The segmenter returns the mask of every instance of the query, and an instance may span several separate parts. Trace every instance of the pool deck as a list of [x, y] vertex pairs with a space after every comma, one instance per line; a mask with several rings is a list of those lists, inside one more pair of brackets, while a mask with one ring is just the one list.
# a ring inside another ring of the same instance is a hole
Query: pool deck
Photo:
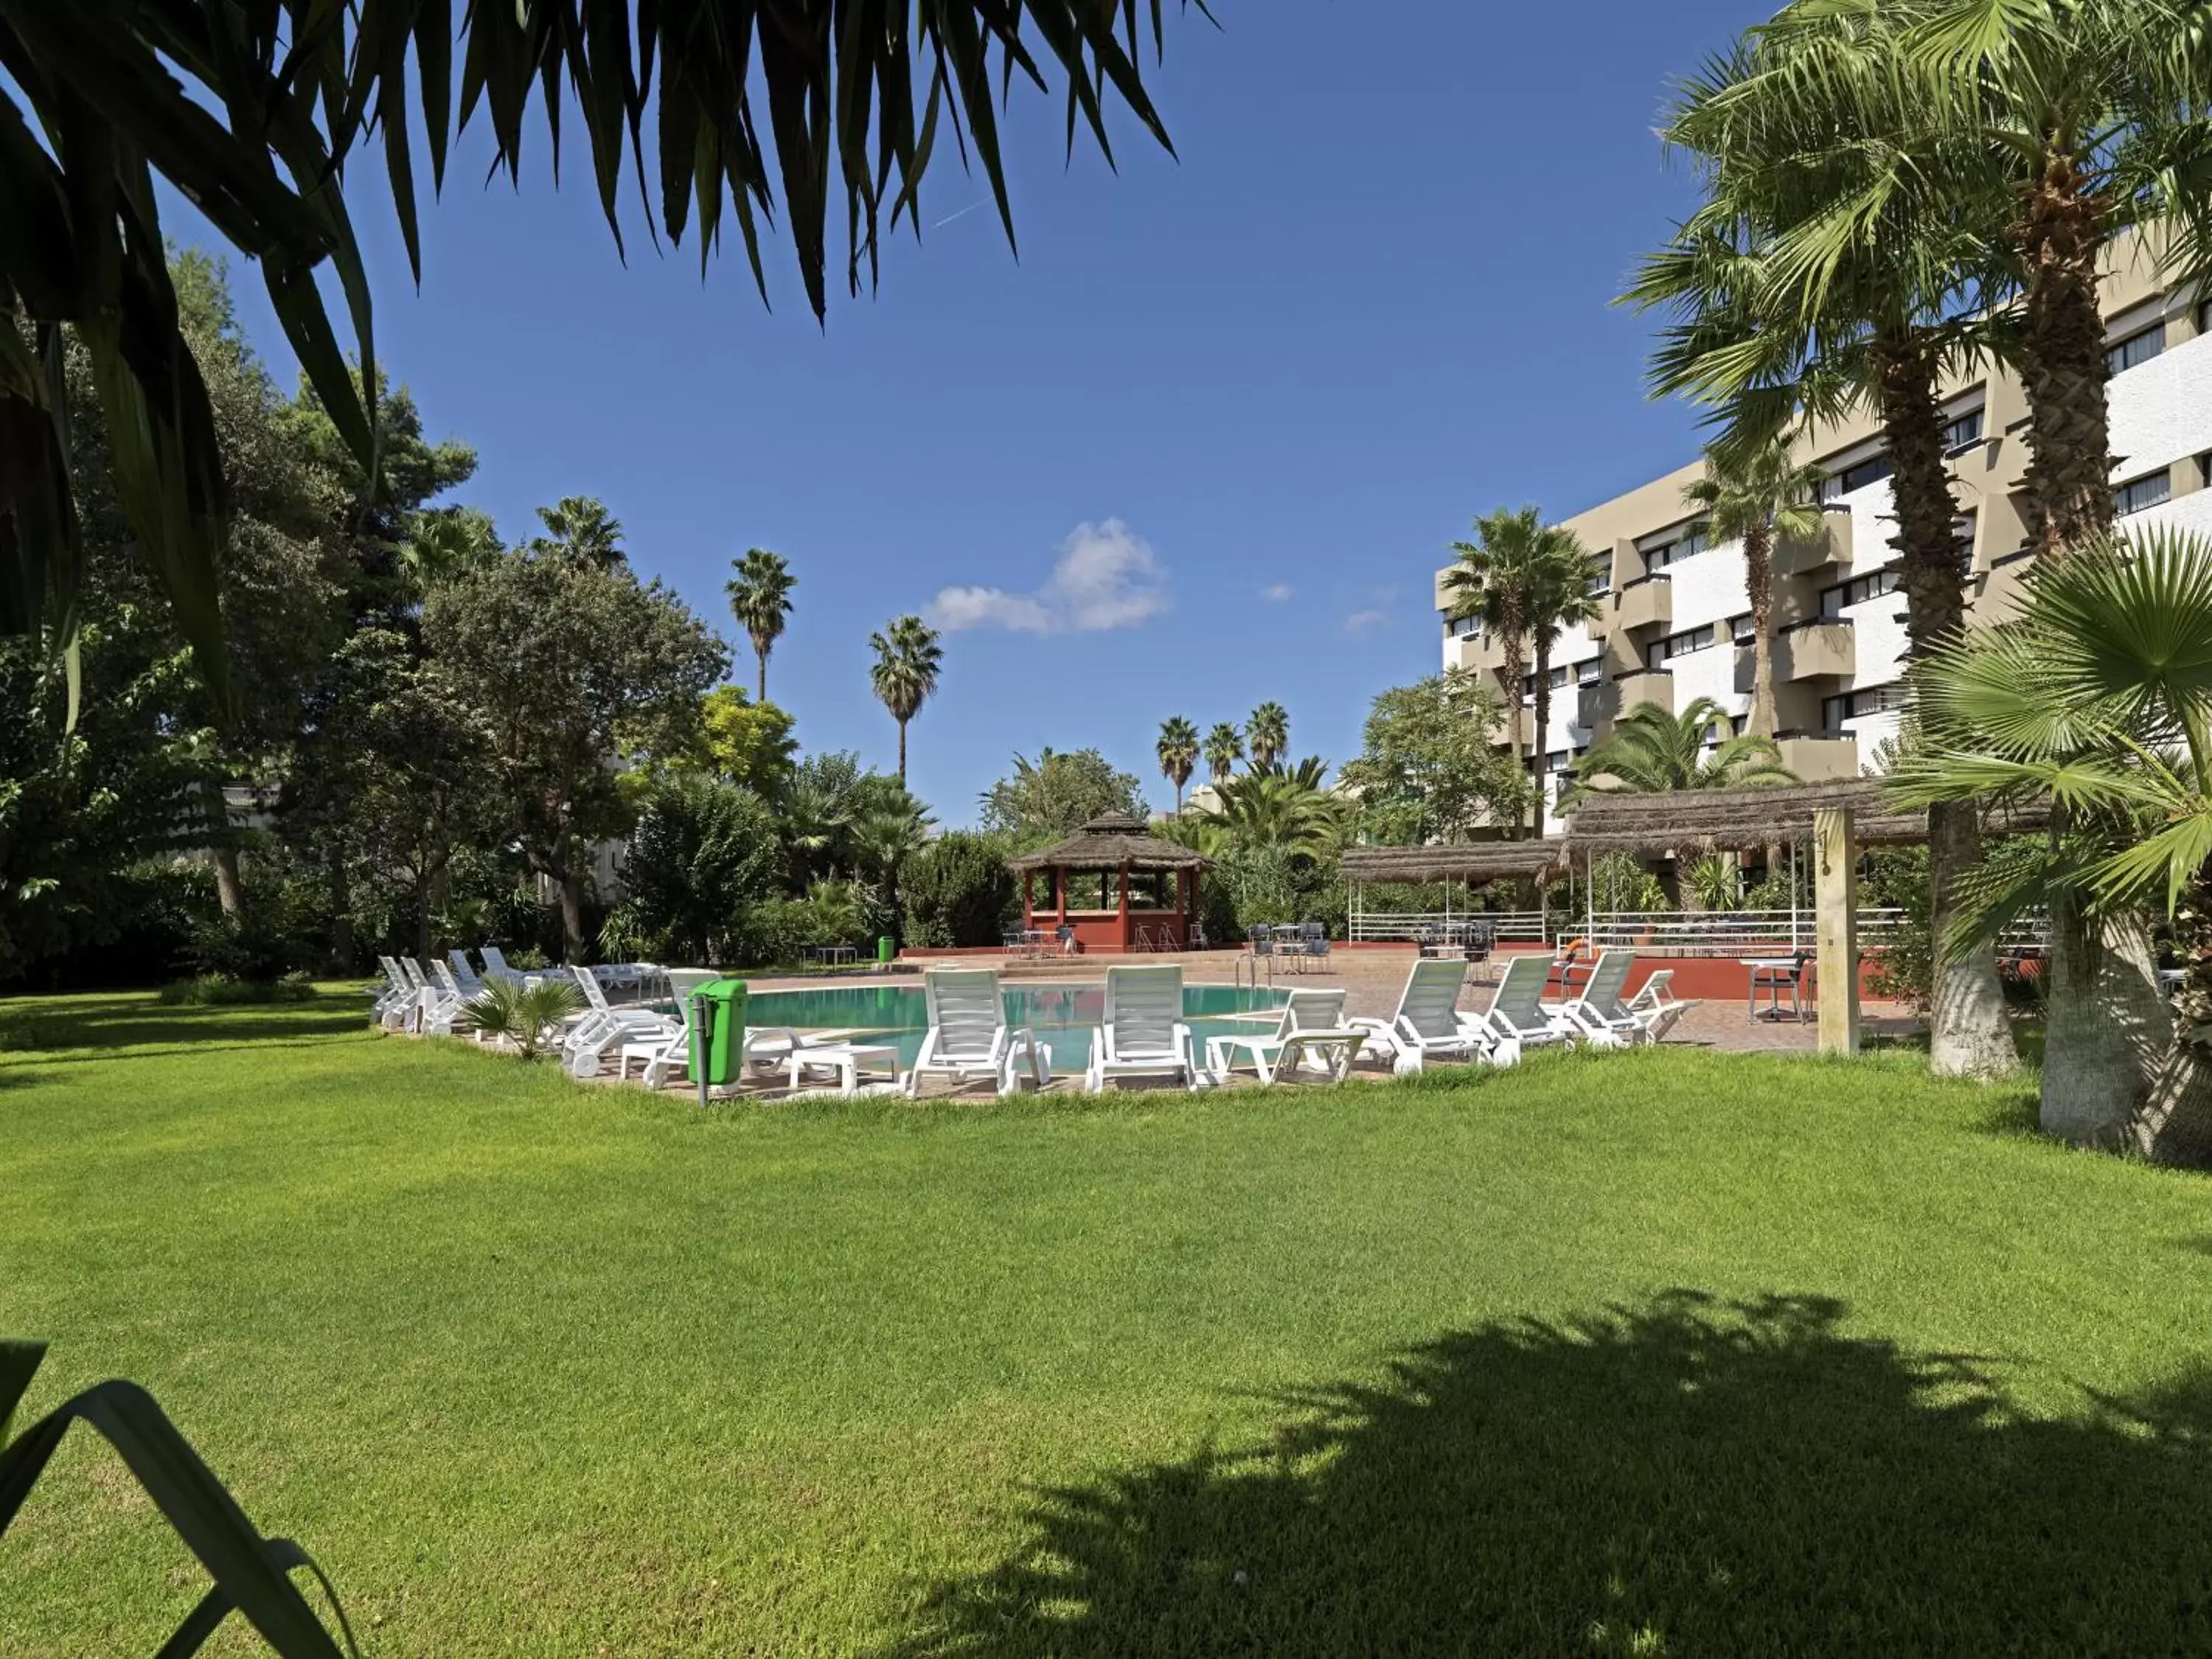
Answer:
[[[1750, 1052], [1812, 1052], [1817, 1048], [1817, 1028], [1812, 1021], [1750, 1019], [1742, 1001], [1733, 999], [1693, 1001], [1667, 1038], [1670, 1043]], [[1392, 1014], [1416, 952], [1408, 949], [1338, 951], [1305, 974], [1276, 971], [1275, 988], [1343, 988], [1352, 1016], [1386, 1018]], [[1109, 964], [1179, 963], [1189, 983], [1226, 985], [1250, 981], [1250, 961], [1240, 952], [1225, 951], [1108, 957], [1095, 956], [1001, 963], [988, 957], [964, 959], [960, 965], [1000, 966], [1012, 984], [1101, 983]], [[760, 992], [890, 984], [919, 987], [919, 974], [906, 970], [887, 975], [864, 971], [799, 975], [747, 976], [749, 988]], [[1869, 1000], [1863, 1004], [1863, 1030], [1871, 1044], [1917, 1036], [1925, 1025], [1901, 1005]], [[1473, 1012], [1486, 1008], [1499, 968], [1493, 963], [1473, 967], [1459, 1005]], [[787, 1098], [789, 1091], [777, 1081], [744, 1085], [735, 1098]], [[1080, 1086], [1080, 1077], [1054, 1076], [1052, 1092], [1073, 1091]], [[1354, 1077], [1383, 1079], [1388, 1072], [1364, 1064]], [[1254, 1079], [1242, 1075], [1230, 1086], [1255, 1086]], [[687, 1085], [672, 1084], [668, 1093], [691, 1093]], [[988, 1087], [979, 1085], [962, 1093], [988, 1094]], [[933, 1083], [929, 1095], [951, 1091]]]

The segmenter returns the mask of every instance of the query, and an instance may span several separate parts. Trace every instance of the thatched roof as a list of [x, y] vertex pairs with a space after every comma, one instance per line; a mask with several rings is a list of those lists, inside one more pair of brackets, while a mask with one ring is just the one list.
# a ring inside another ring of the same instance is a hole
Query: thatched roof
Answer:
[[1856, 778], [1803, 784], [1658, 793], [1603, 793], [1589, 795], [1571, 816], [1567, 841], [1575, 855], [1619, 851], [1648, 854], [1700, 849], [1738, 851], [1772, 844], [1808, 842], [1815, 809], [1845, 805], [1854, 809], [1854, 836], [1861, 846], [1915, 844], [1927, 840], [1925, 813], [1898, 811], [1887, 804], [1878, 779]]
[[1160, 838], [1141, 819], [1110, 813], [1086, 822], [1075, 834], [1052, 846], [1008, 860], [1008, 867], [1016, 873], [1056, 867], [1081, 870], [1117, 870], [1125, 866], [1134, 870], [1203, 870], [1211, 863], [1194, 850]]
[[1479, 884], [1501, 879], [1539, 878], [1565, 866], [1566, 853], [1559, 841], [1530, 840], [1401, 847], [1348, 848], [1342, 856], [1342, 873], [1348, 882], [1408, 883], [1454, 879]]

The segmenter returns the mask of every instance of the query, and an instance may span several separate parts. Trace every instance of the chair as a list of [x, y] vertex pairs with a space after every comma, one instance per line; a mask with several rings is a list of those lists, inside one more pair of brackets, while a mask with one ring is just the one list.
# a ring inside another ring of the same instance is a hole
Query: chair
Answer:
[[1465, 963], [1449, 958], [1418, 958], [1413, 965], [1395, 1012], [1388, 1022], [1368, 1018], [1350, 1022], [1374, 1038], [1373, 1048], [1393, 1055], [1393, 1070], [1401, 1076], [1419, 1073], [1430, 1058], [1492, 1060], [1493, 1064], [1510, 1065], [1519, 1059], [1518, 1042], [1500, 1042], [1480, 1018], [1461, 1012], [1456, 1005], [1466, 979]]
[[1182, 1016], [1182, 970], [1179, 964], [1151, 966], [1114, 966], [1106, 969], [1104, 1021], [1093, 1041], [1085, 1083], [1088, 1092], [1102, 1092], [1108, 1079], [1133, 1076], [1172, 1076], [1195, 1091], [1205, 1075], [1198, 1061], [1194, 1036]]
[[1747, 1010], [1747, 1019], [1757, 1020], [1757, 992], [1762, 988], [1770, 991], [1770, 1013], [1778, 1020], [1782, 1017], [1781, 994], [1786, 988], [1790, 996], [1790, 1014], [1802, 1023], [1805, 1011], [1802, 994], [1805, 969], [1812, 953], [1799, 949], [1788, 958], [1756, 959], [1750, 962]]
[[393, 957], [381, 955], [377, 958], [387, 981], [386, 988], [378, 994], [373, 1005], [372, 1022], [386, 1030], [399, 1030], [404, 1027], [408, 1010], [416, 1004], [416, 992]]
[[484, 988], [484, 981], [471, 964], [465, 951], [459, 948], [448, 951], [446, 960], [451, 966], [453, 977], [463, 992], [471, 999]]
[[1671, 992], [1672, 969], [1661, 969], [1651, 974], [1642, 988], [1625, 1006], [1629, 1016], [1636, 1019], [1643, 1030], [1644, 1040], [1654, 1044], [1662, 1041], [1674, 1025], [1694, 1004], [1675, 998]]
[[484, 965], [484, 975], [489, 978], [503, 979], [511, 981], [523, 981], [527, 977], [524, 973], [512, 967], [507, 961], [500, 946], [485, 943], [479, 947], [478, 954]]
[[1050, 1049], [1037, 1041], [1031, 1027], [1013, 1028], [1007, 1024], [998, 973], [989, 969], [934, 968], [923, 974], [928, 1028], [915, 1063], [904, 1081], [908, 1096], [918, 1096], [923, 1079], [932, 1076], [951, 1078], [957, 1085], [988, 1078], [1003, 1097], [1017, 1093], [1024, 1073], [1042, 1090], [1050, 1080]]
[[1644, 1025], [1626, 1008], [1622, 995], [1635, 960], [1632, 951], [1606, 950], [1600, 953], [1581, 994], [1565, 1002], [1559, 1012], [1596, 1047], [1619, 1047], [1647, 1040]]
[[1330, 943], [1325, 925], [1319, 922], [1309, 922], [1301, 925], [1301, 949], [1308, 961], [1325, 967], [1329, 957]]
[[452, 1036], [462, 1010], [471, 999], [471, 994], [465, 990], [446, 961], [434, 958], [428, 963], [429, 972], [424, 975], [422, 1011], [420, 1029], [424, 1035]]
[[1517, 953], [1508, 963], [1493, 995], [1492, 1006], [1482, 1017], [1494, 1041], [1516, 1042], [1522, 1048], [1557, 1043], [1571, 1048], [1580, 1029], [1541, 1003], [1541, 995], [1550, 976], [1553, 964], [1540, 954]]
[[624, 1044], [658, 1038], [664, 1042], [680, 1029], [679, 1023], [642, 1007], [611, 1006], [596, 975], [579, 965], [570, 969], [586, 1000], [586, 1010], [562, 1042], [562, 1065], [575, 1077], [585, 1079], [596, 1075], [604, 1055]]
[[652, 1091], [663, 1087], [673, 1073], [688, 1073], [693, 1023], [692, 993], [720, 976], [712, 969], [670, 969], [667, 974], [678, 1010], [675, 1030], [663, 1035], [647, 1036], [623, 1042], [619, 1049], [618, 1076], [626, 1081], [633, 1059], [641, 1063], [645, 1086]]
[[1064, 956], [1079, 954], [1074, 924], [1062, 923], [1054, 929], [1054, 937], [1059, 946], [1060, 954]]
[[1291, 993], [1273, 1031], [1213, 1036], [1206, 1042], [1207, 1068], [1215, 1083], [1227, 1082], [1239, 1049], [1249, 1054], [1262, 1085], [1271, 1085], [1303, 1066], [1322, 1074], [1331, 1083], [1342, 1082], [1370, 1032], [1346, 1021], [1343, 1012], [1348, 994], [1341, 990], [1302, 990]]
[[1485, 922], [1471, 922], [1468, 926], [1464, 937], [1464, 958], [1469, 964], [1486, 962], [1494, 950], [1496, 930], [1494, 924]]

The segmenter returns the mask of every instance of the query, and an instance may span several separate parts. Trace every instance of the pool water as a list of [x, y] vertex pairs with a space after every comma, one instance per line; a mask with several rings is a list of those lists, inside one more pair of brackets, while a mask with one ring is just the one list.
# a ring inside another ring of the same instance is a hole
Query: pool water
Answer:
[[[747, 1026], [852, 1032], [857, 1040], [896, 1044], [902, 1069], [915, 1061], [927, 1027], [926, 993], [916, 985], [872, 984], [750, 993], [745, 1014]], [[1104, 1018], [1104, 991], [1102, 982], [1035, 983], [1001, 988], [1007, 1021], [1013, 1028], [1030, 1027], [1050, 1050], [1054, 1076], [1081, 1073], [1088, 1065], [1092, 1035]], [[1261, 1029], [1260, 1022], [1230, 1017], [1279, 1009], [1287, 1000], [1288, 992], [1224, 986], [1184, 986], [1183, 1009], [1198, 1042], [1201, 1061], [1208, 1037]]]

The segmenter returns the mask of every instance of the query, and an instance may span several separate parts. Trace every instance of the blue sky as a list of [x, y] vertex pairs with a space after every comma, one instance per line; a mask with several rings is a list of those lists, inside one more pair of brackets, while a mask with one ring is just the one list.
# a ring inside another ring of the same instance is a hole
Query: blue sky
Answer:
[[[808, 314], [785, 245], [770, 245], [771, 311], [735, 252], [701, 278], [695, 246], [657, 253], [633, 223], [629, 266], [617, 258], [578, 149], [556, 193], [538, 151], [520, 194], [483, 178], [483, 134], [473, 132], [424, 218], [425, 280], [417, 294], [371, 176], [354, 193], [378, 295], [379, 356], [412, 390], [431, 432], [471, 441], [482, 465], [463, 495], [521, 538], [536, 506], [571, 492], [602, 497], [624, 524], [630, 557], [734, 636], [720, 592], [730, 560], [753, 544], [785, 553], [799, 579], [794, 617], [769, 666], [770, 696], [794, 712], [802, 743], [895, 764], [895, 728], [867, 690], [868, 633], [908, 610], [950, 623], [943, 686], [912, 729], [912, 782], [948, 825], [972, 821], [976, 796], [1021, 753], [1097, 745], [1168, 800], [1152, 753], [1164, 717], [1238, 720], [1270, 697], [1289, 709], [1294, 754], [1348, 757], [1372, 696], [1437, 669], [1431, 574], [1475, 512], [1532, 500], [1559, 517], [1690, 458], [1695, 417], [1643, 396], [1647, 321], [1608, 304], [1635, 259], [1687, 208], [1688, 179], [1664, 163], [1651, 129], [1667, 85], [1757, 15], [1748, 5], [1477, 7], [1458, 0], [1215, 0], [1221, 29], [1184, 18], [1152, 82], [1181, 156], [1173, 161], [1121, 122], [1115, 176], [1089, 150], [1063, 167], [1058, 102], [1018, 95], [1008, 143], [1020, 258], [1012, 258], [977, 185], [942, 150], [925, 191], [925, 243], [894, 246], [878, 294], [835, 303], [824, 331]], [[257, 281], [233, 267], [249, 333], [284, 374], [291, 370]]]

